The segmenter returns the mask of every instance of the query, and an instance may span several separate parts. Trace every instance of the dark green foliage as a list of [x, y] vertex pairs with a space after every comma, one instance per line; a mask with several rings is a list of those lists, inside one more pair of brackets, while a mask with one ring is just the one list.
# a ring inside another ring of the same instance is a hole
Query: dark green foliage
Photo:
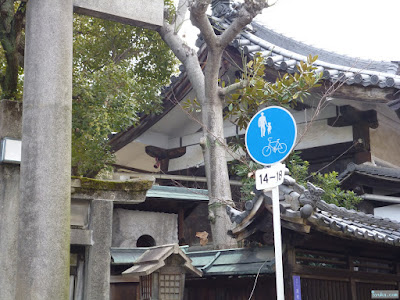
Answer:
[[[103, 20], [75, 15], [74, 20], [73, 100], [72, 157], [73, 175], [94, 176], [108, 164], [113, 162], [113, 155], [108, 145], [108, 138], [111, 133], [122, 131], [138, 122], [141, 114], [160, 111], [160, 88], [168, 83], [176, 62], [172, 53], [156, 32]], [[24, 38], [23, 26], [25, 15], [26, 2], [7, 0], [0, 2], [1, 19], [0, 24], [0, 68], [1, 98], [14, 99], [22, 99], [23, 71], [20, 64], [23, 60]], [[170, 1], [166, 1], [166, 5], [170, 5]]]
[[308, 171], [309, 163], [301, 159], [298, 152], [297, 154], [296, 152], [290, 156], [287, 162], [287, 166], [291, 172], [291, 176], [301, 185], [305, 186], [306, 182], [309, 181], [321, 188], [326, 192], [322, 197], [327, 203], [331, 203], [349, 209], [356, 209], [357, 204], [363, 199], [357, 196], [354, 192], [340, 189], [340, 183], [337, 177], [338, 173], [334, 171], [329, 173], [324, 174], [318, 173], [311, 173], [309, 176]]
[[309, 172], [308, 170], [309, 166], [309, 162], [301, 159], [299, 151], [293, 151], [285, 161], [286, 165], [290, 171], [291, 176], [295, 179], [297, 183], [303, 186], [306, 186], [308, 175], [309, 177]]
[[276, 105], [286, 107], [294, 107], [297, 101], [302, 101], [308, 95], [311, 88], [318, 87], [321, 74], [315, 74], [315, 68], [312, 64], [317, 60], [317, 56], [313, 57], [309, 55], [306, 62], [302, 62], [297, 66], [298, 72], [291, 74], [285, 74], [281, 77], [276, 79], [274, 83], [269, 82], [264, 79], [265, 62], [263, 57], [257, 56], [245, 65], [246, 67], [242, 73], [242, 78], [236, 80], [246, 80], [249, 84], [244, 88], [239, 90], [228, 97], [227, 102], [228, 110], [225, 115], [225, 118], [233, 120], [234, 123], [238, 125], [240, 129], [246, 128], [248, 123], [261, 107], [265, 106]]
[[[353, 192], [340, 189], [337, 177], [338, 173], [334, 171], [326, 174], [314, 173], [310, 175], [308, 170], [309, 164], [308, 162], [301, 159], [298, 152], [293, 152], [285, 162], [286, 165], [290, 171], [291, 177], [295, 179], [298, 184], [305, 186], [308, 180], [325, 191], [325, 194], [321, 197], [324, 201], [349, 209], [356, 209], [357, 205], [362, 199]], [[239, 162], [232, 163], [231, 169], [234, 174], [240, 177], [243, 184], [241, 188], [242, 197], [242, 201], [251, 200], [253, 196], [251, 193], [253, 190], [255, 185], [254, 176], [254, 172], [264, 167], [250, 160], [245, 163]]]
[[240, 189], [241, 195], [241, 202], [245, 202], [252, 199], [254, 195], [253, 196], [253, 192], [255, 185], [254, 172], [259, 169], [263, 168], [263, 166], [251, 160], [248, 160], [247, 163], [244, 163], [236, 161], [230, 164], [230, 172], [241, 178], [242, 185]]
[[24, 36], [23, 31], [25, 19], [26, 2], [10, 0], [0, 1], [0, 82], [0, 99], [18, 100], [22, 98], [22, 74], [20, 66], [21, 66], [23, 60], [24, 44]]
[[74, 65], [73, 88], [73, 148], [72, 157], [73, 175], [93, 176], [107, 165], [113, 161], [113, 155], [107, 144], [108, 136], [114, 132], [119, 132], [138, 122], [142, 113], [159, 112], [161, 108], [160, 88], [168, 83], [175, 66], [175, 57], [156, 32], [102, 20], [81, 16], [75, 16], [74, 27]]
[[312, 175], [312, 180], [314, 183], [325, 191], [325, 193], [322, 198], [328, 203], [331, 203], [349, 209], [356, 209], [357, 204], [363, 199], [359, 197], [353, 192], [347, 190], [345, 191], [339, 188], [339, 182], [337, 179], [338, 172], [331, 172], [326, 174], [314, 173]]

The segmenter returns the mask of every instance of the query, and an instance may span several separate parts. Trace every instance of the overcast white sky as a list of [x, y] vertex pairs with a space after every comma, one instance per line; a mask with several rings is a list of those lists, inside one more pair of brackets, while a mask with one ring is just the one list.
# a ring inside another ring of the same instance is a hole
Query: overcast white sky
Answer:
[[[257, 17], [257, 20], [262, 22], [275, 31], [316, 47], [346, 55], [374, 60], [400, 61], [400, 0], [291, 0], [278, 0], [274, 6], [264, 10], [263, 14]], [[272, 3], [276, 0], [268, 0]]]
[[400, 30], [400, 0], [394, 0], [314, 0], [278, 0], [274, 6], [264, 10], [263, 14], [257, 18], [273, 30], [317, 47], [343, 54], [367, 59], [380, 60], [400, 60], [400, 39], [398, 38]]

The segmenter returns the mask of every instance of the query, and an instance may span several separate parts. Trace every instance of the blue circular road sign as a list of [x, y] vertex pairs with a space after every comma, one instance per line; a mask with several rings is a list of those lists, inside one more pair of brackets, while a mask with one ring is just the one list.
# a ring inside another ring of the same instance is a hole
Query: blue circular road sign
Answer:
[[257, 162], [264, 165], [271, 165], [275, 163], [280, 162], [288, 156], [294, 147], [297, 135], [297, 129], [295, 120], [289, 111], [281, 107], [275, 106], [271, 106], [259, 111], [250, 121], [246, 131], [245, 140], [247, 150], [252, 159]]

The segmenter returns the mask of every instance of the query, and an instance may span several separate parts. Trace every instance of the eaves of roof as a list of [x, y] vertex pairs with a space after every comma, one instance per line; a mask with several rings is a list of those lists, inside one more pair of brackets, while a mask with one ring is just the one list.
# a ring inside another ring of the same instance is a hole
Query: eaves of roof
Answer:
[[228, 275], [251, 275], [271, 273], [275, 273], [275, 263], [273, 247], [263, 247], [259, 248], [243, 248], [220, 250], [186, 252], [192, 261], [193, 266], [203, 271], [203, 276]]
[[[299, 61], [307, 61], [308, 54], [319, 55], [319, 59], [314, 64], [317, 68], [316, 72], [320, 73], [323, 72], [323, 79], [335, 82], [342, 81], [348, 85], [357, 84], [364, 86], [373, 86], [381, 88], [392, 88], [400, 89], [400, 76], [396, 74], [398, 67], [398, 63], [386, 62], [366, 61], [337, 54], [313, 47], [275, 33], [271, 30], [253, 21], [252, 25], [255, 30], [250, 30], [246, 27], [232, 44], [235, 47], [239, 50], [250, 56], [259, 53], [265, 58], [268, 66], [280, 70], [291, 73], [296, 72]], [[231, 22], [229, 19], [220, 19], [212, 16], [211, 21], [222, 30], [228, 27]]]
[[317, 211], [312, 216], [308, 218], [308, 221], [313, 224], [317, 230], [329, 232], [333, 235], [338, 235], [344, 237], [366, 240], [396, 246], [400, 246], [400, 223], [391, 219], [379, 217], [372, 215], [345, 209], [332, 204], [328, 204], [324, 201], [320, 200], [317, 205]]
[[[341, 238], [363, 241], [369, 241], [399, 247], [400, 245], [400, 222], [393, 220], [359, 212], [327, 203], [320, 198], [324, 191], [308, 183], [308, 190], [299, 185], [291, 178], [285, 175], [285, 183], [279, 187], [282, 194], [280, 205], [285, 208], [281, 212], [282, 226], [304, 233], [310, 233], [309, 227], [327, 234]], [[271, 198], [266, 194], [262, 192], [252, 200], [253, 205], [245, 205], [253, 208], [249, 211], [239, 212], [232, 208], [227, 209], [232, 221], [238, 225], [231, 231], [238, 239], [245, 238], [257, 233], [259, 224], [268, 224], [264, 221], [270, 217], [267, 215], [272, 213], [272, 207]], [[260, 200], [264, 203], [259, 205]]]
[[[170, 112], [191, 90], [191, 85], [187, 77], [184, 66], [182, 64], [179, 68], [180, 72], [179, 75], [175, 75], [171, 77], [171, 82], [169, 86], [165, 86], [162, 91], [163, 103], [163, 111], [159, 114], [153, 114], [147, 115], [142, 118], [137, 126], [130, 126], [127, 130], [118, 133], [111, 138], [109, 143], [114, 151], [117, 151], [125, 146], [140, 136]], [[198, 58], [200, 62], [206, 60], [207, 50], [203, 45], [198, 52]]]
[[[248, 275], [267, 274], [275, 272], [275, 263], [273, 247], [246, 248], [242, 248], [218, 250], [210, 250], [190, 252], [187, 246], [180, 247], [191, 260], [193, 266], [203, 272], [203, 277], [214, 276], [239, 275]], [[133, 248], [129, 249], [111, 248], [111, 252], [112, 264], [117, 265], [131, 265], [137, 262], [144, 253], [151, 248]]]
[[375, 166], [370, 165], [366, 164], [362, 164], [358, 165], [353, 163], [349, 163], [345, 171], [338, 175], [337, 179], [340, 181], [344, 181], [350, 176], [355, 173], [365, 175], [382, 178], [389, 180], [395, 179], [400, 180], [400, 169]]
[[[233, 47], [251, 57], [258, 53], [265, 57], [267, 66], [276, 70], [292, 73], [296, 72], [296, 68], [300, 61], [307, 61], [308, 54], [319, 55], [319, 59], [314, 64], [317, 68], [315, 72], [319, 73], [323, 72], [323, 79], [334, 83], [340, 81], [348, 85], [357, 85], [364, 87], [391, 88], [395, 91], [400, 88], [400, 76], [396, 75], [399, 67], [399, 63], [367, 61], [349, 57], [313, 47], [276, 33], [260, 24], [252, 22], [253, 30], [247, 26], [231, 44]], [[129, 128], [111, 138], [110, 144], [115, 151], [120, 149], [138, 137], [167, 114], [192, 88], [181, 65], [181, 75], [171, 77], [171, 84], [164, 88], [164, 108], [162, 113], [158, 115], [149, 115], [143, 118], [138, 126]], [[213, 24], [223, 30], [232, 22], [228, 19], [221, 19], [213, 16], [209, 18]], [[205, 60], [207, 51], [204, 44], [199, 43], [201, 48], [198, 52], [200, 61]], [[394, 108], [390, 107], [396, 111], [400, 111]]]
[[183, 200], [194, 201], [209, 201], [208, 195], [208, 191], [204, 189], [198, 189], [182, 187], [163, 186], [159, 186], [153, 185], [152, 188], [147, 191], [146, 196], [148, 198], [163, 198]]

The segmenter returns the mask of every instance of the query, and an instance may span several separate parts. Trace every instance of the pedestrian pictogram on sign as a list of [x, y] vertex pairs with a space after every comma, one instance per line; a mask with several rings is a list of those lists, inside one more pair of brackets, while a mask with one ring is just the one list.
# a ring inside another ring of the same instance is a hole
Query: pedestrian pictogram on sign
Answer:
[[247, 128], [245, 139], [247, 150], [252, 159], [261, 164], [266, 165], [270, 165], [282, 161], [289, 155], [293, 148], [296, 140], [297, 132], [296, 123], [293, 117], [286, 109], [276, 106], [272, 106], [264, 109], [257, 113], [251, 120]]

